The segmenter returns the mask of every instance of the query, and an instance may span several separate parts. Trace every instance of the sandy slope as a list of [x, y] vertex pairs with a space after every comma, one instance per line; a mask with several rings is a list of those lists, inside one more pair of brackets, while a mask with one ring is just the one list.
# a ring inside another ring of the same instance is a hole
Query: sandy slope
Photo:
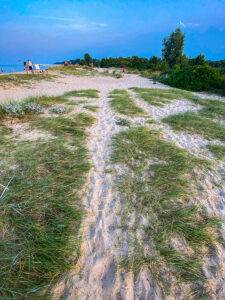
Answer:
[[[119, 263], [121, 255], [125, 255], [132, 250], [129, 242], [131, 238], [128, 233], [124, 233], [119, 227], [121, 223], [121, 212], [123, 208], [113, 187], [114, 176], [109, 172], [113, 167], [110, 163], [110, 142], [113, 135], [123, 129], [115, 124], [115, 113], [110, 109], [108, 96], [109, 92], [116, 88], [121, 89], [127, 89], [134, 86], [146, 87], [169, 88], [161, 84], [154, 85], [147, 79], [134, 75], [126, 75], [121, 79], [116, 79], [109, 77], [84, 77], [62, 76], [55, 81], [35, 83], [32, 88], [18, 87], [7, 90], [0, 88], [0, 101], [15, 100], [20, 100], [30, 96], [46, 94], [57, 95], [67, 91], [78, 89], [99, 89], [101, 98], [94, 100], [89, 100], [90, 104], [98, 105], [100, 108], [97, 113], [92, 113], [97, 119], [96, 124], [90, 129], [89, 148], [93, 167], [89, 175], [89, 181], [84, 199], [84, 203], [87, 213], [82, 226], [83, 239], [82, 248], [82, 255], [76, 267], [57, 284], [53, 291], [64, 299], [93, 300], [105, 300], [116, 299], [130, 300], [134, 299], [147, 300], [158, 300], [163, 299], [158, 286], [152, 276], [151, 272], [147, 270], [141, 272], [135, 282], [132, 274], [119, 270]], [[222, 170], [224, 166], [221, 162], [211, 174], [202, 174], [202, 194], [196, 197], [196, 204], [202, 203], [205, 210], [220, 217], [225, 217], [225, 191], [220, 187]], [[213, 158], [212, 154], [204, 147], [209, 143], [200, 137], [186, 134], [173, 132], [170, 127], [161, 123], [157, 125], [148, 125], [145, 118], [130, 118], [133, 123], [145, 125], [154, 128], [161, 128], [166, 139], [200, 157]], [[143, 101], [136, 98], [135, 94], [131, 92], [138, 106], [142, 107], [153, 119], [159, 120], [167, 115], [199, 109], [188, 101], [176, 100], [162, 108], [150, 106]], [[221, 299], [225, 293], [223, 289], [224, 264], [225, 258], [221, 246], [212, 260], [213, 264], [219, 266], [221, 274], [217, 278], [208, 271], [212, 279], [212, 288], [213, 292], [217, 291], [217, 295], [213, 299]], [[115, 170], [121, 173], [122, 166]], [[185, 299], [181, 295], [178, 299]], [[84, 110], [79, 106], [79, 111]], [[167, 299], [173, 300], [173, 296]]]

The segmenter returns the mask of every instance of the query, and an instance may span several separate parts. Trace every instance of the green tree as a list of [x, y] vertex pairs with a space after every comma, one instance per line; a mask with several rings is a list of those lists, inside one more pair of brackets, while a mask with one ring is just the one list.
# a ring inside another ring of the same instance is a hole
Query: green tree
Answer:
[[85, 54], [84, 55], [85, 64], [89, 66], [93, 63], [93, 60], [91, 56], [89, 56], [91, 55], [87, 53]]
[[180, 28], [177, 28], [174, 33], [173, 31], [169, 37], [170, 38], [164, 38], [163, 43], [164, 48], [162, 50], [162, 56], [166, 61], [169, 65], [170, 69], [171, 68], [175, 65], [180, 65], [182, 61], [184, 44], [185, 36], [185, 34], [183, 34]]
[[199, 65], [207, 65], [207, 60], [206, 62], [205, 55], [203, 54], [199, 54], [197, 57], [189, 60], [189, 64], [192, 66]]

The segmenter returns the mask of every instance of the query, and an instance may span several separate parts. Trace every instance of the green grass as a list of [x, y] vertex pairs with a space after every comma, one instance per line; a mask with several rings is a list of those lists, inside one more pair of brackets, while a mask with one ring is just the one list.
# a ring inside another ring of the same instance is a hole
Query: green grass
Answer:
[[92, 89], [88, 89], [86, 90], [76, 90], [64, 93], [63, 95], [67, 97], [80, 97], [95, 98], [99, 98], [99, 94], [98, 96], [99, 91], [97, 90]]
[[204, 117], [201, 113], [191, 112], [185, 112], [187, 113], [183, 113], [175, 115], [170, 116], [163, 119], [161, 120], [165, 123], [169, 124], [172, 128], [173, 129], [177, 131], [185, 131], [192, 134], [198, 134], [204, 137], [204, 138], [212, 140], [213, 139], [217, 139], [223, 141], [225, 141], [225, 128], [224, 126], [217, 123], [208, 118]]
[[97, 111], [99, 108], [99, 106], [89, 105], [85, 105], [84, 108], [89, 110], [93, 112], [97, 112]]
[[143, 88], [133, 87], [132, 90], [137, 93], [138, 97], [139, 97], [151, 105], [155, 106], [164, 107], [165, 104], [171, 103], [171, 101], [177, 99], [177, 100], [182, 99], [191, 99], [195, 96], [192, 93], [185, 91], [177, 89], [168, 89], [148, 88]]
[[48, 69], [51, 71], [58, 72], [61, 74], [77, 76], [90, 76], [93, 71], [89, 68], [87, 68], [87, 69], [75, 66], [58, 66], [54, 67]]
[[139, 116], [144, 115], [145, 111], [141, 108], [137, 107], [134, 101], [131, 97], [127, 90], [119, 90], [115, 89], [117, 90], [112, 91], [109, 96], [113, 99], [110, 102], [111, 107], [118, 113], [123, 114], [129, 116]]
[[[207, 167], [206, 161], [197, 159], [187, 151], [163, 140], [159, 132], [142, 127], [132, 127], [112, 137], [112, 163], [125, 166], [123, 175], [117, 176], [116, 186], [119, 192], [124, 209], [121, 226], [129, 229], [129, 214], [135, 211], [135, 224], [130, 228], [134, 241], [134, 252], [121, 265], [131, 269], [136, 273], [142, 268], [148, 266], [151, 270], [162, 291], [166, 294], [172, 279], [176, 279], [177, 285], [181, 282], [205, 285], [205, 276], [202, 270], [202, 260], [203, 252], [210, 248], [217, 240], [216, 228], [221, 222], [215, 218], [208, 218], [201, 209], [192, 203], [193, 184], [192, 180], [193, 174], [193, 169], [203, 166]], [[184, 249], [188, 247], [191, 251], [179, 251], [173, 244], [172, 239], [177, 239], [182, 242]], [[135, 234], [143, 217], [148, 221], [142, 226], [143, 234]], [[143, 246], [146, 242], [150, 246], [147, 253]]]
[[43, 80], [48, 81], [53, 79], [58, 76], [54, 75], [46, 74], [8, 74], [6, 75], [1, 75], [0, 78], [0, 85], [11, 84], [15, 85], [19, 85], [32, 82], [33, 81], [39, 81]]
[[78, 76], [107, 76], [116, 77], [115, 75], [111, 73], [101, 72], [90, 67], [84, 66], [75, 66], [71, 65], [73, 66], [58, 66], [47, 69], [55, 72], [59, 72], [59, 74], [69, 75]]
[[0, 247], [0, 299], [53, 299], [47, 294], [48, 286], [55, 283], [60, 276], [71, 269], [75, 264], [79, 256], [79, 245], [80, 241], [79, 230], [83, 214], [80, 192], [85, 182], [86, 176], [90, 168], [88, 152], [85, 145], [88, 134], [85, 129], [93, 124], [95, 119], [87, 114], [81, 113], [72, 118], [63, 116], [55, 117], [37, 117], [30, 123], [31, 129], [41, 129], [54, 135], [54, 139], [31, 141], [22, 140], [16, 142], [10, 138], [6, 140], [6, 136], [10, 134], [10, 130], [0, 126], [0, 139], [4, 139], [4, 144], [0, 143], [0, 171], [1, 185], [10, 185], [3, 196], [3, 187], [0, 185], [0, 232], [1, 236]]
[[158, 124], [156, 120], [152, 119], [148, 119], [150, 120], [146, 120], [146, 123], [151, 124]]
[[[40, 105], [44, 108], [63, 103], [71, 105], [76, 105], [80, 103], [86, 103], [88, 102], [84, 100], [76, 101], [77, 102], [69, 101], [70, 96], [77, 97], [97, 98], [99, 97], [98, 93], [100, 92], [98, 91], [93, 89], [90, 89], [86, 90], [78, 90], [67, 92], [61, 95], [56, 96], [54, 95], [49, 95], [51, 96], [45, 95], [29, 97], [22, 102], [20, 102], [20, 105], [24, 106], [25, 104], [30, 103], [35, 103]], [[6, 104], [0, 104], [0, 120], [3, 120], [7, 115], [4, 108], [8, 103], [4, 103]], [[27, 118], [27, 114], [25, 114], [20, 116], [20, 118]], [[12, 104], [19, 104], [15, 102], [10, 102], [11, 105]]]
[[214, 154], [217, 159], [222, 160], [225, 158], [225, 146], [221, 145], [208, 145], [207, 148]]
[[63, 95], [56, 96], [52, 95], [54, 96], [40, 95], [42, 96], [36, 96], [27, 98], [24, 102], [25, 103], [31, 102], [34, 103], [42, 105], [44, 107], [49, 107], [53, 105], [60, 104], [64, 103], [68, 101], [67, 97]]
[[202, 99], [198, 99], [200, 100], [196, 102], [201, 105], [202, 105], [202, 109], [199, 112], [199, 114], [205, 117], [213, 119], [220, 119], [225, 120], [225, 102], [219, 101], [220, 100]]

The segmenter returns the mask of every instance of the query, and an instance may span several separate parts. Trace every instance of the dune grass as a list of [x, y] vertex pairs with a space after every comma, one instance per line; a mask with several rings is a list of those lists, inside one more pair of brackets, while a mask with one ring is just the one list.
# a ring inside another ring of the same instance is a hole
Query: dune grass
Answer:
[[[82, 97], [93, 98], [97, 98], [99, 97], [98, 92], [99, 94], [99, 91], [91, 89], [86, 89], [88, 90], [78, 90], [67, 92], [61, 95], [49, 95], [51, 96], [45, 95], [29, 97], [22, 102], [13, 102], [2, 104], [0, 104], [0, 120], [2, 120], [7, 117], [9, 116], [5, 108], [6, 108], [8, 104], [16, 105], [17, 106], [19, 105], [23, 109], [24, 106], [29, 103], [39, 104], [43, 108], [47, 108], [53, 106], [53, 105], [62, 104], [62, 103], [72, 105], [76, 105], [80, 103], [87, 103], [87, 101], [83, 100], [78, 101], [74, 102], [69, 100], [70, 97]], [[22, 113], [19, 117], [19, 114], [18, 117], [23, 118], [27, 117], [27, 113], [23, 111], [23, 115]]]
[[[0, 273], [0, 299], [52, 299], [48, 292], [49, 285], [55, 283], [59, 276], [70, 269], [75, 263], [79, 255], [79, 230], [83, 213], [80, 192], [85, 181], [86, 175], [90, 168], [87, 149], [85, 145], [88, 134], [85, 129], [93, 124], [95, 119], [87, 114], [82, 113], [70, 118], [65, 116], [53, 117], [44, 117], [38, 116], [30, 123], [31, 129], [40, 129], [54, 135], [53, 139], [32, 141], [26, 140], [15, 140], [5, 138], [10, 134], [10, 130], [0, 125], [0, 138], [5, 142], [0, 144], [0, 176], [1, 180], [0, 191], [0, 262], [1, 266]], [[8, 189], [3, 188], [8, 185]]]
[[57, 66], [49, 68], [48, 70], [56, 72], [60, 72], [58, 73], [66, 75], [81, 76], [93, 76], [97, 75], [98, 72], [93, 70], [92, 68], [88, 68], [88, 67], [83, 68], [80, 66], [76, 66], [70, 65], [72, 66]]
[[[193, 169], [200, 166], [207, 166], [206, 162], [198, 159], [191, 155], [187, 151], [165, 141], [160, 136], [160, 132], [141, 127], [132, 127], [127, 130], [119, 133], [113, 137], [112, 146], [112, 163], [125, 165], [124, 173], [117, 177], [116, 186], [120, 193], [122, 202], [125, 208], [122, 227], [129, 231], [129, 219], [128, 215], [135, 211], [135, 225], [132, 225], [132, 235], [140, 228], [139, 224], [143, 217], [147, 222], [140, 226], [143, 232], [141, 237], [135, 234], [134, 239], [134, 253], [122, 262], [122, 266], [133, 269], [136, 273], [144, 266], [148, 266], [165, 294], [173, 276], [178, 282], [194, 283], [196, 288], [199, 284], [201, 291], [205, 281], [205, 276], [201, 268], [203, 252], [210, 248], [217, 241], [216, 227], [221, 223], [218, 219], [207, 217], [200, 208], [196, 207], [191, 201], [193, 181], [191, 181]], [[183, 244], [182, 248], [187, 250], [180, 250], [176, 243], [177, 238]], [[143, 244], [148, 245], [148, 251], [144, 250]]]
[[169, 89], [149, 88], [143, 88], [133, 87], [132, 90], [137, 93], [137, 96], [145, 101], [151, 105], [155, 106], [164, 107], [165, 104], [171, 103], [172, 100], [187, 99], [191, 99], [195, 96], [191, 93], [183, 90], [175, 89]]
[[112, 100], [110, 100], [110, 104], [114, 111], [115, 111], [118, 113], [123, 114], [129, 116], [143, 116], [145, 113], [145, 111], [137, 106], [136, 105], [134, 101], [131, 97], [127, 90], [121, 90], [115, 89], [117, 90], [113, 90], [109, 95], [110, 98], [112, 98]]
[[69, 75], [78, 76], [100, 76], [117, 78], [118, 79], [123, 77], [121, 74], [115, 71], [114, 72], [104, 71], [100, 71], [91, 67], [85, 66], [77, 66], [73, 65], [69, 66], [58, 66], [47, 69], [55, 72], [59, 72], [59, 74]]
[[84, 108], [93, 112], [97, 112], [97, 111], [99, 108], [99, 106], [91, 105], [85, 105]]
[[213, 139], [217, 139], [223, 141], [225, 141], [225, 127], [222, 125], [215, 122], [210, 119], [205, 117], [199, 112], [185, 112], [187, 113], [183, 113], [175, 115], [170, 116], [163, 119], [162, 118], [162, 122], [169, 124], [175, 131], [185, 131], [192, 134], [198, 134], [204, 137], [204, 138], [212, 140]]
[[25, 103], [30, 102], [42, 105], [44, 107], [50, 107], [50, 106], [64, 103], [68, 101], [67, 97], [63, 95], [56, 96], [52, 95], [48, 96], [49, 95], [42, 95], [40, 96], [36, 96], [27, 98], [24, 102]]
[[70, 97], [78, 97], [95, 98], [99, 98], [99, 94], [98, 96], [99, 91], [94, 89], [88, 89], [86, 90], [76, 90], [67, 92], [63, 94], [63, 96]]
[[203, 106], [201, 110], [199, 110], [199, 114], [202, 116], [213, 119], [220, 119], [225, 120], [225, 102], [223, 102], [219, 100], [203, 99], [199, 99], [199, 100], [197, 103]]
[[57, 77], [56, 75], [44, 74], [18, 74], [14, 73], [16, 74], [11, 74], [1, 75], [0, 78], [0, 85], [12, 84], [13, 85], [19, 85], [32, 82], [33, 81], [40, 81], [42, 80], [49, 81]]
[[207, 148], [214, 154], [217, 159], [222, 160], [225, 158], [225, 146], [221, 145], [208, 145]]

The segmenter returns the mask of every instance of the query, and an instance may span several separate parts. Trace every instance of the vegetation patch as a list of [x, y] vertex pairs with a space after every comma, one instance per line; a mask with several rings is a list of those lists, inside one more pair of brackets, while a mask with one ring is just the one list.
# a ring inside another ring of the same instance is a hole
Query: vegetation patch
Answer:
[[225, 120], [225, 102], [220, 101], [218, 100], [204, 99], [200, 99], [196, 102], [199, 104], [203, 106], [201, 110], [198, 111], [200, 115], [208, 118], [215, 119]]
[[76, 90], [64, 93], [64, 96], [69, 97], [78, 97], [95, 98], [99, 98], [99, 94], [98, 96], [99, 91], [94, 89], [89, 89], [85, 90]]
[[137, 107], [134, 101], [128, 92], [129, 91], [124, 90], [120, 90], [116, 89], [117, 90], [112, 91], [109, 96], [113, 99], [110, 102], [111, 107], [118, 113], [123, 114], [129, 116], [137, 116], [144, 115], [145, 111], [141, 108]]
[[116, 121], [116, 125], [123, 126], [130, 126], [131, 122], [130, 124], [130, 121], [123, 118], [118, 118]]
[[97, 112], [97, 111], [99, 108], [99, 106], [89, 105], [85, 105], [84, 108], [89, 110], [93, 112]]
[[34, 102], [33, 102], [25, 101], [27, 102], [19, 103], [11, 103], [0, 105], [0, 120], [2, 120], [7, 117], [14, 117], [21, 118], [27, 115], [41, 114], [43, 111], [43, 107], [40, 105]]
[[[221, 222], [215, 218], [210, 218], [199, 208], [192, 203], [192, 173], [194, 168], [202, 166], [207, 162], [196, 158], [185, 150], [163, 140], [160, 136], [160, 132], [141, 127], [132, 127], [113, 136], [112, 146], [113, 148], [112, 159], [113, 164], [122, 164], [126, 166], [123, 174], [117, 177], [116, 185], [120, 193], [122, 202], [126, 208], [121, 226], [129, 230], [129, 213], [135, 212], [135, 223], [130, 229], [134, 234], [134, 253], [129, 258], [124, 260], [122, 265], [137, 272], [145, 266], [149, 267], [162, 290], [166, 295], [173, 278], [177, 284], [181, 283], [194, 284], [193, 289], [199, 289], [203, 294], [207, 292], [204, 285], [206, 280], [202, 267], [202, 258], [217, 240], [216, 228]], [[145, 222], [141, 223], [144, 217]]]
[[50, 81], [58, 76], [54, 75], [46, 74], [8, 74], [6, 75], [1, 75], [0, 78], [0, 85], [4, 85], [3, 86], [7, 84], [18, 85], [44, 80], [46, 81]]
[[162, 107], [166, 104], [171, 103], [172, 100], [187, 99], [191, 99], [195, 96], [189, 92], [180, 90], [178, 89], [168, 89], [148, 88], [141, 88], [135, 87], [131, 89], [133, 90], [137, 93], [138, 97], [142, 99], [151, 105]]
[[83, 213], [80, 192], [85, 181], [86, 175], [90, 168], [88, 156], [88, 151], [85, 146], [88, 134], [85, 129], [93, 124], [95, 119], [87, 114], [81, 113], [71, 118], [62, 116], [54, 117], [46, 117], [36, 116], [34, 121], [30, 123], [31, 128], [44, 130], [54, 135], [56, 139], [32, 141], [22, 140], [16, 143], [11, 139], [6, 139], [6, 135], [10, 134], [10, 129], [0, 125], [0, 138], [5, 142], [0, 144], [0, 176], [1, 180], [0, 191], [0, 230], [1, 234], [0, 259], [1, 268], [0, 273], [0, 298], [5, 299], [52, 299], [48, 292], [49, 285], [54, 284], [61, 274], [69, 270], [75, 263], [79, 255], [79, 229]]
[[222, 94], [223, 96], [225, 93], [225, 78], [218, 73], [214, 68], [207, 66], [189, 66], [177, 71], [172, 71], [166, 72], [160, 76], [159, 81], [174, 87], [194, 91], [214, 91]]
[[214, 154], [217, 159], [222, 160], [225, 158], [225, 146], [221, 145], [208, 145], [207, 148]]
[[152, 124], [158, 124], [156, 120], [150, 119], [145, 121], [147, 122], [145, 123]]
[[185, 112], [187, 113], [183, 113], [175, 115], [170, 116], [163, 119], [162, 118], [162, 122], [169, 124], [174, 130], [179, 131], [185, 131], [192, 134], [198, 134], [203, 136], [204, 138], [209, 139], [217, 139], [223, 141], [225, 141], [225, 130], [224, 126], [213, 121], [212, 120], [201, 115], [201, 113], [191, 112]]
[[58, 66], [49, 68], [49, 70], [51, 70], [59, 73], [60, 74], [78, 76], [109, 76], [114, 77], [115, 75], [111, 73], [100, 72], [97, 70], [89, 66], [78, 66], [73, 65], [69, 66]]
[[25, 100], [24, 103], [30, 102], [42, 105], [44, 107], [49, 107], [53, 105], [64, 103], [68, 101], [67, 97], [63, 95], [56, 96], [52, 95], [52, 96], [43, 95], [41, 96], [30, 97]]
[[49, 111], [50, 113], [57, 114], [64, 114], [68, 112], [69, 111], [68, 107], [62, 106], [53, 106]]

